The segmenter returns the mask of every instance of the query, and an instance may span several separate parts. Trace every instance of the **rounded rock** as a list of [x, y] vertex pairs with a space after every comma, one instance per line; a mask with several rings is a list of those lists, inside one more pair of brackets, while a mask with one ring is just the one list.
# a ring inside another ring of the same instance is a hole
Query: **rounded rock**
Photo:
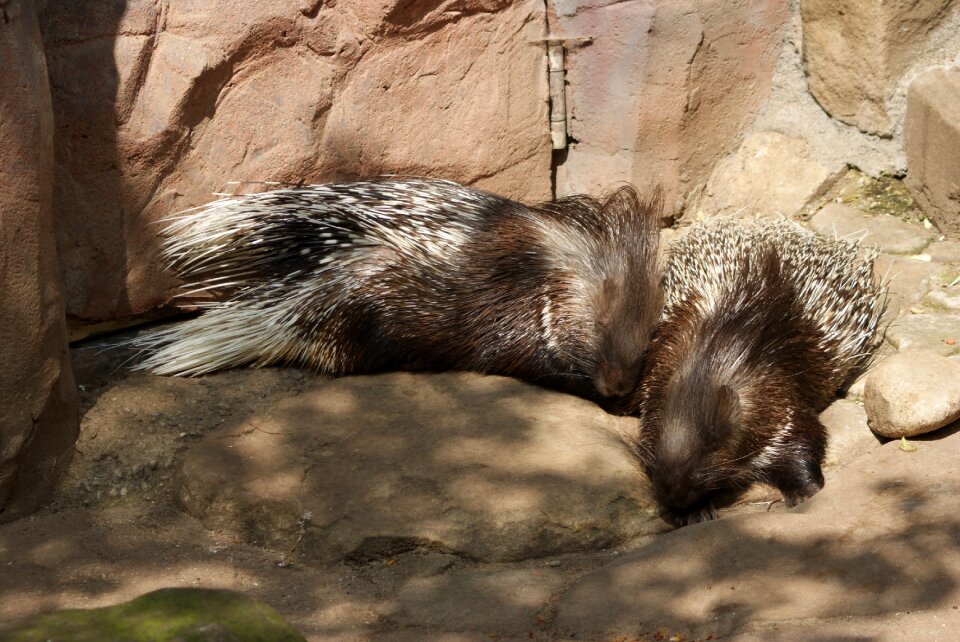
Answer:
[[894, 355], [879, 364], [868, 376], [865, 388], [865, 407], [870, 427], [876, 434], [891, 438], [908, 437], [926, 433], [943, 427], [960, 418], [960, 364], [931, 351], [917, 350]]

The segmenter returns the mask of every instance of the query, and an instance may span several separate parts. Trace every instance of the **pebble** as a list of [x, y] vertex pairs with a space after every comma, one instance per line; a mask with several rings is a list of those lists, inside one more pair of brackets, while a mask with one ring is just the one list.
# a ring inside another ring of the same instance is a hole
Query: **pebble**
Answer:
[[894, 438], [915, 436], [936, 430], [960, 419], [960, 364], [931, 351], [917, 350], [895, 355], [884, 360], [873, 369], [867, 378], [864, 403], [870, 428], [879, 435]]

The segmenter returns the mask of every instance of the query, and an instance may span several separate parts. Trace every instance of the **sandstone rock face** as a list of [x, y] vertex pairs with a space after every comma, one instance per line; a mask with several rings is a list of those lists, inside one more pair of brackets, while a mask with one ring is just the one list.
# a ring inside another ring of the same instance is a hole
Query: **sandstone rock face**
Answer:
[[0, 351], [0, 519], [9, 519], [33, 508], [55, 481], [59, 472], [69, 460], [78, 427], [75, 390], [66, 351], [65, 333], [51, 205], [53, 164], [53, 124], [42, 45], [33, 3], [23, 0], [3, 0], [0, 9], [0, 151]]
[[570, 48], [567, 55], [568, 101], [570, 133], [575, 140], [557, 174], [558, 194], [602, 189], [611, 180], [629, 180], [643, 186], [661, 182], [666, 189], [668, 214], [676, 210], [681, 196], [694, 186], [702, 183], [716, 160], [735, 149], [743, 127], [752, 120], [769, 93], [770, 81], [781, 44], [781, 33], [789, 15], [788, 4], [771, 0], [748, 2], [729, 0], [654, 2], [629, 2], [557, 0], [554, 4], [557, 19], [550, 29], [566, 36], [593, 36], [591, 45]]
[[498, 0], [370, 3], [359, 0], [326, 3], [298, 0], [253, 4], [232, 0], [205, 6], [144, 0], [98, 4], [95, 10], [64, 0], [49, 0], [42, 15], [57, 125], [56, 209], [68, 314], [87, 321], [137, 314], [160, 304], [169, 285], [159, 273], [155, 220], [177, 210], [213, 199], [212, 192], [260, 190], [263, 183], [232, 184], [228, 181], [320, 181], [390, 174], [443, 176], [529, 201], [550, 197], [550, 143], [547, 125], [546, 72], [543, 48], [528, 41], [542, 30], [542, 2]]
[[761, 132], [747, 137], [737, 151], [717, 164], [702, 194], [690, 210], [691, 214], [730, 216], [792, 216], [816, 198], [822, 195], [847, 168], [844, 164], [838, 163], [831, 167], [825, 166], [812, 156], [805, 141], [775, 132]]
[[908, 164], [907, 184], [916, 200], [937, 224], [941, 231], [960, 239], [960, 64], [949, 67], [933, 69], [918, 76], [910, 85], [907, 97], [907, 110], [905, 133]]
[[292, 550], [305, 559], [325, 562], [378, 560], [417, 548], [455, 553], [482, 561], [517, 560], [579, 550], [598, 550], [638, 535], [659, 522], [642, 489], [642, 479], [618, 436], [634, 427], [636, 419], [611, 417], [591, 403], [503, 378], [465, 374], [423, 375], [400, 373], [337, 379], [289, 397], [276, 407], [213, 433], [185, 457], [178, 498], [185, 509], [211, 527], [222, 528], [250, 542]]
[[889, 105], [901, 77], [924, 50], [931, 33], [960, 8], [956, 0], [896, 0], [879, 3], [869, 0], [802, 0], [801, 5], [804, 59], [810, 90], [824, 109], [834, 117], [869, 133], [886, 136], [893, 133], [896, 123]]
[[894, 438], [918, 435], [938, 429], [960, 418], [960, 365], [938, 354], [928, 351], [918, 350], [891, 356], [879, 364], [867, 378], [864, 403], [871, 429], [879, 435]]

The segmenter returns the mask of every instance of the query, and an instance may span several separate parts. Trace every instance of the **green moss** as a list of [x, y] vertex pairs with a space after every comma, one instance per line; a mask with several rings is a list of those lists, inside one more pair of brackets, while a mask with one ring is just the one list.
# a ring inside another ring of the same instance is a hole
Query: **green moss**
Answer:
[[855, 169], [851, 169], [835, 183], [823, 200], [810, 209], [812, 213], [824, 202], [836, 202], [851, 206], [872, 214], [881, 213], [889, 214], [908, 221], [921, 221], [926, 217], [916, 204], [902, 180], [892, 175], [882, 174], [877, 178], [870, 177]]
[[867, 178], [864, 182], [862, 188], [862, 198], [866, 211], [887, 213], [907, 220], [917, 218], [920, 213], [907, 188], [899, 179], [882, 174], [878, 179]]
[[173, 588], [154, 591], [121, 605], [89, 610], [67, 610], [33, 618], [0, 631], [0, 642], [34, 642], [38, 641], [65, 642], [211, 642], [252, 642], [256, 641], [301, 642], [305, 639], [285, 622], [278, 613], [265, 604], [231, 591], [203, 589], [183, 589]]

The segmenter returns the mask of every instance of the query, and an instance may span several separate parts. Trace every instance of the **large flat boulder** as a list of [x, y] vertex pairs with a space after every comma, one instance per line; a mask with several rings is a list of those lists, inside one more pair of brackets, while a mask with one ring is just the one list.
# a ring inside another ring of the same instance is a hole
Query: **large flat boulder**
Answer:
[[251, 542], [287, 550], [295, 557], [324, 562], [379, 559], [412, 549], [446, 551], [477, 560], [521, 560], [565, 552], [600, 550], [661, 526], [643, 490], [643, 480], [620, 439], [635, 426], [635, 419], [612, 417], [590, 402], [502, 378], [465, 374], [422, 375], [399, 373], [376, 376], [348, 377], [314, 385], [268, 409], [212, 433], [186, 454], [180, 475], [179, 500], [185, 509], [209, 526], [225, 530]]

